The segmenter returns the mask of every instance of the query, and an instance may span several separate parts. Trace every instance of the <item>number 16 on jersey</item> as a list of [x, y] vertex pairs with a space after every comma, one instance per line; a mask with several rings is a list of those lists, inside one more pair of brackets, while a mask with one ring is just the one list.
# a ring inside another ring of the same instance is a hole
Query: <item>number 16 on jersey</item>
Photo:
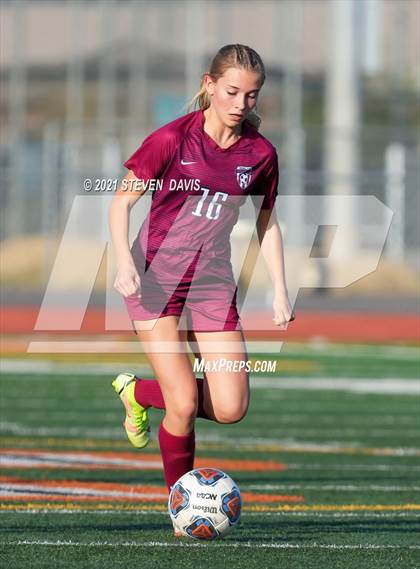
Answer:
[[[227, 200], [228, 194], [226, 193], [217, 191], [213, 196], [207, 206], [207, 210], [205, 214], [206, 217], [211, 220], [215, 220], [219, 218], [222, 204], [221, 201], [224, 202]], [[207, 188], [202, 187], [203, 195], [198, 202], [192, 214], [200, 218], [203, 214], [202, 211], [210, 190]]]

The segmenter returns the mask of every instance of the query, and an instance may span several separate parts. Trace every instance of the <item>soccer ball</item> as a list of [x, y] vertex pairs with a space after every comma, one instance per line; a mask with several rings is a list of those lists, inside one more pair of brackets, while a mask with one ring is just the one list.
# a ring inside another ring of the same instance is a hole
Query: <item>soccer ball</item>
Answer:
[[238, 524], [240, 517], [242, 504], [240, 490], [233, 480], [227, 474], [220, 470], [212, 468], [199, 468], [186, 473], [175, 483], [170, 492], [168, 505], [169, 513], [175, 527], [185, 536], [203, 540], [210, 540], [224, 536]]

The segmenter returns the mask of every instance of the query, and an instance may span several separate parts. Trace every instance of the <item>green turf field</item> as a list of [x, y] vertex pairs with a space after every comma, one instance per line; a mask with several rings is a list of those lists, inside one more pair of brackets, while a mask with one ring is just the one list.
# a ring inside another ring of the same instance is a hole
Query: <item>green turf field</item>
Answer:
[[[419, 522], [420, 500], [418, 354], [415, 348], [392, 346], [334, 346], [286, 345], [281, 354], [277, 374], [252, 376], [252, 403], [247, 418], [237, 425], [217, 425], [203, 420], [197, 423], [197, 459], [204, 464], [221, 464], [238, 483], [245, 498], [241, 526], [221, 542], [201, 543], [173, 537], [165, 507], [163, 480], [155, 438], [149, 448], [137, 453], [126, 441], [122, 427], [123, 409], [110, 385], [114, 370], [135, 370], [133, 357], [125, 358], [126, 365], [105, 357], [97, 368], [79, 356], [64, 358], [48, 366], [37, 357], [4, 361], [1, 390], [1, 439], [2, 445], [0, 566], [6, 568], [100, 568], [139, 567], [146, 569], [170, 567], [295, 568], [337, 569], [344, 568], [420, 568]], [[153, 410], [152, 423], [155, 433], [162, 413]]]

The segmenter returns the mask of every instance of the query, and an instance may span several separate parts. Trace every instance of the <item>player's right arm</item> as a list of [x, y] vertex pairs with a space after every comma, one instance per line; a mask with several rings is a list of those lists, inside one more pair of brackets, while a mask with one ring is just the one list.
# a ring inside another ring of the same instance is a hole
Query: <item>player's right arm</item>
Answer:
[[129, 242], [129, 217], [131, 209], [138, 200], [146, 191], [141, 185], [141, 181], [136, 177], [131, 169], [123, 179], [113, 198], [109, 211], [109, 224], [112, 241], [116, 257], [117, 269], [117, 274], [113, 287], [126, 297], [139, 291], [141, 285], [139, 276], [130, 251]]
[[170, 124], [160, 128], [149, 135], [129, 159], [123, 164], [129, 171], [117, 191], [112, 201], [109, 213], [109, 220], [112, 240], [115, 251], [117, 263], [117, 274], [114, 286], [119, 292], [125, 296], [138, 293], [140, 285], [140, 279], [130, 252], [128, 236], [130, 210], [137, 201], [145, 192], [142, 181], [160, 178], [175, 151], [178, 139], [177, 132]]

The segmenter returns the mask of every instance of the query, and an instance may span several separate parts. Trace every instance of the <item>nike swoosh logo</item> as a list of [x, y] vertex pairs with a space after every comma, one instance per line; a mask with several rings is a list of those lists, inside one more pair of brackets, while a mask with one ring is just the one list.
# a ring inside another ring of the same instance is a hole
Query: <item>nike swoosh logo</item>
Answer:
[[186, 161], [182, 159], [181, 160], [181, 165], [186, 165], [193, 164], [197, 163], [194, 161]]

